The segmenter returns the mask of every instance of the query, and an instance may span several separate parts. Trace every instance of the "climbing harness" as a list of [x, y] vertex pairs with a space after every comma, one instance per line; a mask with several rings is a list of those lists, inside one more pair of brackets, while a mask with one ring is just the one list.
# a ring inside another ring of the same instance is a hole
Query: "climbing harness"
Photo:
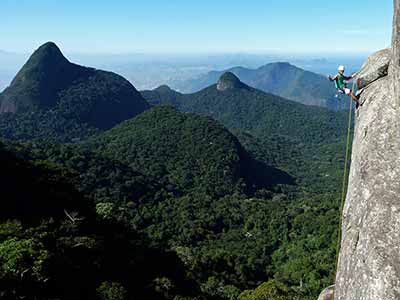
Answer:
[[347, 88], [347, 84], [344, 82], [343, 81], [343, 75], [338, 75], [341, 76], [342, 76], [342, 84], [343, 85], [339, 84], [339, 78], [337, 78], [334, 80], [333, 80], [335, 85], [336, 91], [335, 98], [339, 98], [340, 96], [345, 94], [345, 93], [344, 89]]
[[334, 80], [335, 82], [335, 87], [339, 90], [343, 92], [343, 89], [347, 87], [347, 85], [345, 81], [344, 76], [343, 74], [338, 74], [336, 80]]
[[[343, 211], [346, 195], [346, 190], [348, 178], [348, 168], [349, 154], [351, 138], [352, 113], [353, 102], [350, 96], [349, 98], [349, 108], [348, 123], [347, 134], [346, 147], [345, 160], [343, 177], [341, 197], [339, 209], [339, 220], [338, 237], [336, 253], [337, 258], [336, 267], [336, 272], [338, 267], [339, 261], [339, 253], [341, 244], [342, 232], [341, 228], [342, 224]], [[356, 82], [354, 80], [352, 88], [353, 92], [356, 86]]]

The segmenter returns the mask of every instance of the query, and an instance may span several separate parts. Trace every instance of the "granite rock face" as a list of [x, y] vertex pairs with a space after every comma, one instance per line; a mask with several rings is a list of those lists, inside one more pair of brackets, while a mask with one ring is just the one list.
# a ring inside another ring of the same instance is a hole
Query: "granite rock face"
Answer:
[[335, 300], [391, 300], [400, 299], [400, 121], [399, 110], [396, 106], [396, 97], [394, 92], [392, 76], [385, 76], [386, 63], [388, 54], [384, 51], [374, 55], [366, 63], [360, 76], [367, 83], [360, 99], [365, 103], [359, 110], [356, 116], [352, 155], [352, 159], [347, 196], [343, 212], [342, 229], [342, 238], [336, 282]]
[[378, 79], [388, 75], [388, 70], [391, 59], [392, 54], [391, 49], [385, 49], [375, 53], [371, 55], [368, 59], [363, 65], [360, 71], [356, 76], [357, 83], [360, 90], [373, 82]]
[[392, 59], [389, 72], [392, 79], [393, 84], [392, 88], [396, 96], [396, 100], [397, 108], [400, 108], [400, 0], [393, 0], [393, 6], [394, 10], [392, 32]]

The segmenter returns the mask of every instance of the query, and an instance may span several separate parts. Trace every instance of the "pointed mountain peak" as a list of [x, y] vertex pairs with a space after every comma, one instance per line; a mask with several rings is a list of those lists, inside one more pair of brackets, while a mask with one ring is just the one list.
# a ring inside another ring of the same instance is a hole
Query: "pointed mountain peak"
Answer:
[[61, 51], [55, 43], [51, 42], [47, 42], [41, 46], [33, 53], [13, 80], [10, 86], [13, 86], [24, 81], [29, 80], [39, 80], [55, 79], [54, 76], [59, 76], [66, 72], [69, 66], [72, 65], [64, 56]]
[[61, 53], [61, 51], [57, 45], [53, 42], [52, 41], [48, 41], [40, 46], [35, 52], [48, 51], [56, 51], [60, 53]]
[[26, 65], [30, 66], [34, 64], [47, 63], [51, 63], [51, 64], [63, 62], [65, 63], [69, 61], [64, 57], [64, 56], [61, 51], [58, 47], [54, 42], [47, 42], [38, 48], [31, 56], [28, 61]]
[[51, 42], [47, 42], [41, 46], [33, 53], [14, 78], [9, 87], [2, 92], [0, 100], [0, 112], [14, 112], [34, 110], [40, 108], [48, 108], [54, 106], [57, 101], [58, 93], [62, 90], [71, 85], [73, 81], [79, 77], [81, 78], [90, 73], [91, 69], [83, 67], [70, 63], [64, 56], [55, 43]]
[[225, 72], [219, 79], [217, 84], [217, 88], [219, 91], [223, 91], [233, 89], [246, 87], [246, 85], [240, 81], [240, 79], [235, 75], [231, 72]]

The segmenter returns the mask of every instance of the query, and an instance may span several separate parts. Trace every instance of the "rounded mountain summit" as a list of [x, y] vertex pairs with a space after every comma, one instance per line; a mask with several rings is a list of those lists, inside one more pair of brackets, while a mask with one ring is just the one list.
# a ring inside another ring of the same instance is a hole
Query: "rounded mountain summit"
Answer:
[[70, 62], [64, 56], [55, 43], [47, 42], [38, 48], [31, 56], [6, 89], [0, 95], [0, 113], [8, 112], [13, 113], [33, 112], [47, 110], [56, 110], [69, 117], [102, 129], [107, 129], [142, 112], [150, 107], [147, 102], [129, 81], [114, 73], [81, 66]]
[[221, 75], [219, 79], [217, 84], [217, 88], [219, 91], [223, 91], [240, 88], [244, 88], [248, 87], [248, 86], [241, 82], [239, 78], [234, 74], [231, 72], [225, 72], [225, 73]]

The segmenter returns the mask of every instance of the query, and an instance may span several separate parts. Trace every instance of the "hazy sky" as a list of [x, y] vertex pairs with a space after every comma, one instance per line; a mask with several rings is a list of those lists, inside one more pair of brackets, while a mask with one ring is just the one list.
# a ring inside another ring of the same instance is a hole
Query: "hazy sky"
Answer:
[[0, 0], [0, 49], [17, 52], [30, 52], [41, 44], [50, 40], [56, 42], [65, 52], [106, 53], [153, 52], [159, 53], [238, 52], [330, 53], [343, 52], [357, 53], [369, 52], [386, 47], [390, 44], [393, 0], [361, 0], [339, 1], [313, 0], [122, 0]]

